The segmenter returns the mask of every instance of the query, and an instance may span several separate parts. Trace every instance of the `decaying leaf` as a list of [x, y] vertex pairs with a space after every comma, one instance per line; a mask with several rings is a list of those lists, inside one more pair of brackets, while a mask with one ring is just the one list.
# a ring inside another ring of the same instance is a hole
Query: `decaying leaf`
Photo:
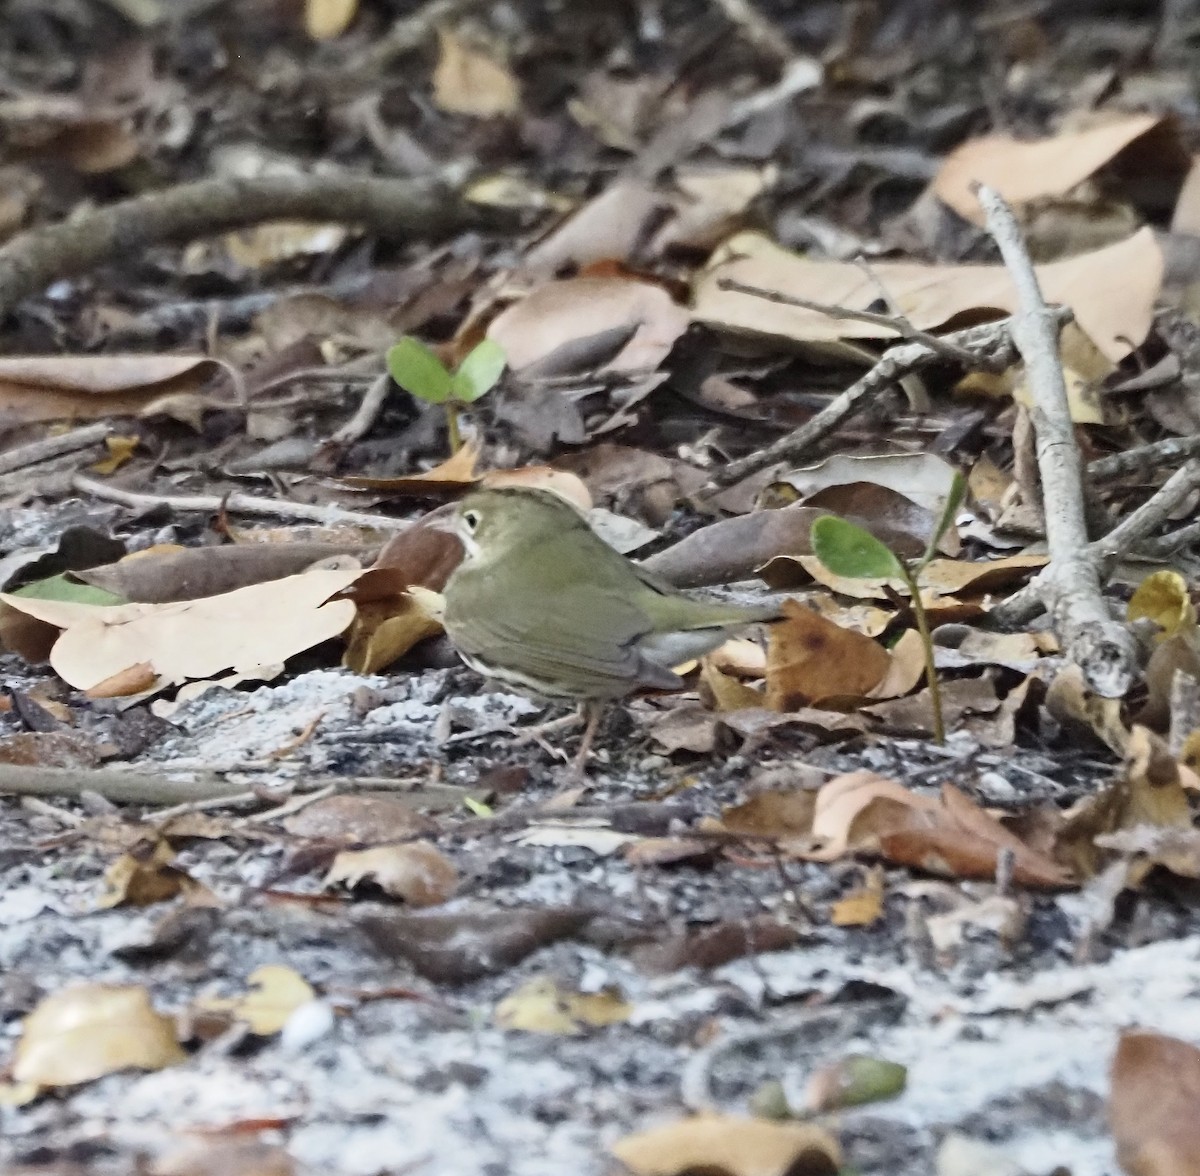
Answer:
[[563, 988], [551, 976], [535, 976], [500, 1001], [495, 1008], [494, 1017], [497, 1025], [502, 1028], [527, 1032], [563, 1036], [576, 1036], [591, 1028], [597, 1028], [627, 1020], [633, 1008], [616, 992], [608, 989], [593, 993], [583, 993]]
[[353, 889], [366, 881], [372, 883], [389, 895], [416, 907], [438, 905], [451, 897], [458, 885], [458, 873], [452, 862], [433, 845], [425, 842], [409, 842], [401, 844], [381, 845], [363, 850], [343, 850], [335, 858], [324, 881], [324, 886], [344, 885]]
[[84, 984], [67, 988], [42, 1000], [24, 1022], [11, 1069], [14, 1080], [43, 1087], [73, 1086], [125, 1069], [156, 1070], [185, 1061], [186, 1055], [177, 1042], [172, 1018], [155, 1011], [146, 990], [139, 986]]
[[901, 1064], [865, 1055], [854, 1054], [823, 1066], [814, 1073], [806, 1089], [805, 1105], [812, 1113], [822, 1113], [841, 1108], [866, 1104], [897, 1096], [904, 1091], [907, 1079], [907, 1068]]
[[1129, 1176], [1200, 1176], [1200, 1062], [1200, 1050], [1195, 1045], [1166, 1035], [1143, 1030], [1132, 1030], [1122, 1033], [1112, 1065], [1108, 1115], [1121, 1166]]
[[419, 811], [418, 803], [404, 796], [382, 793], [356, 793], [332, 796], [319, 800], [284, 818], [283, 826], [291, 835], [347, 844], [370, 845], [397, 841], [409, 836], [434, 832], [434, 822]]
[[721, 1115], [704, 1115], [626, 1136], [611, 1147], [617, 1159], [637, 1176], [683, 1176], [687, 1173], [718, 1172], [732, 1176], [835, 1176], [841, 1165], [841, 1152], [835, 1139], [822, 1127]]
[[883, 914], [884, 886], [883, 870], [877, 866], [866, 871], [861, 885], [834, 903], [830, 912], [830, 922], [835, 926], [868, 926], [877, 921]]
[[208, 891], [182, 870], [173, 865], [174, 853], [167, 841], [160, 839], [150, 843], [144, 842], [122, 855], [105, 872], [105, 891], [96, 903], [100, 910], [122, 905], [143, 906], [170, 899], [182, 893], [197, 896]]
[[1145, 618], [1153, 622], [1161, 629], [1161, 638], [1171, 638], [1182, 632], [1195, 632], [1197, 623], [1196, 611], [1189, 594], [1187, 582], [1180, 573], [1168, 569], [1149, 574], [1139, 585], [1127, 605], [1127, 617], [1130, 622]]

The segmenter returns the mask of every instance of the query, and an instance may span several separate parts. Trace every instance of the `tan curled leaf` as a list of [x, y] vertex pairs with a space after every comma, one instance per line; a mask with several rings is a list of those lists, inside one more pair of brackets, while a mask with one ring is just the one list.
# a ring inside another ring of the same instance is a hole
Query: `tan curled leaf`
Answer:
[[841, 1166], [841, 1151], [834, 1137], [822, 1127], [803, 1124], [773, 1122], [763, 1119], [714, 1114], [701, 1115], [629, 1135], [617, 1141], [611, 1149], [616, 1158], [637, 1176], [681, 1176], [685, 1173], [718, 1172], [732, 1176], [787, 1176], [791, 1174], [835, 1174]]
[[662, 286], [616, 277], [580, 277], [543, 284], [497, 316], [488, 327], [487, 336], [503, 346], [511, 370], [518, 373], [537, 364], [540, 375], [599, 369], [615, 372], [649, 370], [659, 365], [688, 326], [688, 312], [676, 303]]
[[176, 1039], [173, 1019], [156, 1012], [144, 987], [84, 984], [62, 990], [42, 1000], [25, 1019], [12, 1066], [12, 1076], [18, 1082], [49, 1086], [70, 1086], [125, 1069], [156, 1070], [185, 1061], [186, 1056]]
[[830, 922], [835, 926], [869, 926], [882, 917], [884, 897], [884, 877], [882, 867], [872, 867], [866, 871], [861, 885], [835, 902], [830, 910]]
[[1145, 618], [1153, 622], [1161, 629], [1160, 639], [1172, 637], [1182, 632], [1194, 632], [1197, 624], [1197, 614], [1190, 597], [1187, 583], [1180, 573], [1169, 570], [1160, 570], [1145, 577], [1137, 587], [1127, 606], [1127, 618], [1130, 622]]
[[[873, 305], [881, 282], [899, 311], [920, 329], [935, 330], [964, 315], [985, 312], [997, 316], [1017, 311], [1016, 291], [1007, 272], [1001, 265], [932, 265], [910, 262], [873, 262], [869, 276], [855, 263], [813, 260], [781, 248], [759, 234], [741, 233], [725, 243], [694, 285], [693, 318], [712, 326], [770, 338], [812, 343], [829, 343], [844, 339], [884, 339], [896, 336], [893, 328], [831, 318], [827, 315], [720, 288], [725, 278], [818, 302], [864, 311]], [[1148, 334], [1164, 271], [1163, 253], [1148, 227], [1115, 244], [1035, 267], [1046, 301], [1070, 305], [1082, 330], [1110, 362], [1121, 362]]]
[[410, 842], [401, 844], [384, 845], [362, 850], [344, 850], [336, 856], [324, 881], [324, 886], [343, 885], [352, 889], [365, 882], [373, 883], [390, 896], [400, 899], [413, 906], [430, 906], [445, 902], [454, 892], [458, 884], [458, 873], [452, 862], [434, 846], [426, 842]]
[[84, 356], [0, 356], [0, 422], [28, 422], [65, 418], [80, 419], [137, 414], [148, 403], [162, 395], [198, 391], [218, 369], [210, 358], [197, 355], [122, 355]]
[[144, 843], [123, 854], [109, 866], [105, 874], [105, 891], [97, 902], [98, 909], [107, 909], [120, 905], [143, 906], [170, 899], [197, 884], [183, 871], [173, 866], [174, 852], [166, 841], [161, 839], [151, 844]]
[[362, 573], [357, 570], [316, 570], [211, 597], [159, 605], [90, 606], [3, 594], [0, 600], [24, 613], [64, 629], [52, 648], [49, 661], [58, 674], [73, 686], [86, 690], [132, 667], [147, 662], [160, 677], [170, 684], [209, 678], [230, 669], [247, 677], [261, 667], [279, 665], [291, 656], [342, 633], [353, 619], [355, 607], [348, 599], [325, 603]]
[[1149, 114], [1119, 115], [1099, 125], [1036, 139], [1019, 139], [999, 133], [965, 141], [945, 158], [933, 182], [933, 191], [965, 219], [982, 226], [984, 217], [972, 187], [973, 182], [990, 185], [1011, 204], [1018, 207], [1043, 196], [1063, 196], [1092, 175], [1140, 137], [1164, 125], [1163, 116]]

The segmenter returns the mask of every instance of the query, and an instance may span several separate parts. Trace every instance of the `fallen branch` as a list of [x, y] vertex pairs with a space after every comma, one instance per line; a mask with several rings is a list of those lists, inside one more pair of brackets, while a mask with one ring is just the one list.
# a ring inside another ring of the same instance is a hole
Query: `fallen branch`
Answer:
[[1011, 321], [1012, 340], [1025, 362], [1033, 404], [1029, 412], [1034, 426], [1050, 563], [1034, 582], [1067, 657], [1080, 667], [1090, 688], [1103, 697], [1122, 697], [1138, 672], [1138, 650], [1131, 632], [1112, 617], [1102, 592], [1098, 560], [1089, 555], [1081, 457], [1075, 437], [1058, 348], [1059, 318], [1046, 304], [1014, 216], [1002, 197], [994, 190], [980, 185], [976, 193], [986, 217], [987, 227], [1016, 286], [1020, 308]]
[[204, 180], [160, 190], [89, 211], [67, 221], [22, 232], [0, 247], [0, 317], [22, 300], [40, 292], [52, 283], [160, 243], [188, 240], [273, 219], [284, 218], [356, 224], [393, 239], [443, 233], [479, 219], [444, 188], [410, 181], [349, 174], [333, 175], [265, 176], [249, 179]]
[[0, 453], [0, 475], [24, 469], [63, 455], [79, 451], [100, 443], [114, 431], [110, 423], [102, 423], [85, 426], [57, 436], [50, 436]]
[[80, 474], [72, 478], [72, 486], [77, 492], [140, 511], [164, 507], [182, 513], [194, 512], [209, 513], [222, 511], [259, 516], [265, 516], [330, 525], [343, 524], [397, 531], [404, 530], [412, 525], [409, 520], [363, 513], [334, 506], [265, 498], [245, 494], [180, 496], [133, 492]]
[[[706, 497], [778, 461], [796, 461], [808, 455], [810, 449], [865, 406], [865, 402], [901, 381], [904, 377], [937, 362], [944, 362], [948, 349], [970, 355], [977, 370], [1002, 371], [1016, 362], [1018, 355], [1011, 336], [1011, 318], [950, 333], [940, 339], [936, 350], [922, 342], [905, 342], [889, 348], [868, 372], [804, 424], [763, 449], [711, 471], [709, 484], [701, 490], [701, 497]], [[1057, 307], [1052, 313], [1059, 324], [1069, 321], [1070, 311]]]
[[1087, 469], [1088, 475], [1094, 481], [1103, 480], [1129, 474], [1147, 476], [1159, 467], [1172, 465], [1189, 458], [1200, 456], [1200, 433], [1188, 436], [1167, 438], [1160, 441], [1131, 449], [1089, 462]]

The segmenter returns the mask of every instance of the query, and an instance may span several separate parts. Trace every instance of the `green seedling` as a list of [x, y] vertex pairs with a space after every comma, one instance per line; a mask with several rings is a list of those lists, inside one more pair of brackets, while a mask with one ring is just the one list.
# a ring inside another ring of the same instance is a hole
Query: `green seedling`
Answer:
[[445, 406], [451, 453], [457, 452], [462, 445], [459, 418], [462, 410], [479, 399], [497, 384], [505, 368], [506, 358], [503, 348], [492, 340], [484, 339], [462, 361], [452, 374], [432, 350], [412, 336], [405, 336], [388, 350], [386, 360], [389, 374], [397, 385], [419, 400]]
[[912, 608], [924, 650], [926, 670], [933, 710], [934, 737], [939, 744], [945, 741], [944, 714], [928, 620], [917, 583], [920, 573], [935, 555], [938, 543], [952, 523], [964, 496], [966, 484], [961, 474], [955, 474], [940, 517], [921, 556], [914, 560], [902, 560], [870, 532], [836, 516], [826, 516], [816, 520], [811, 529], [812, 551], [829, 571], [839, 576], [854, 579], [901, 579], [908, 589]]

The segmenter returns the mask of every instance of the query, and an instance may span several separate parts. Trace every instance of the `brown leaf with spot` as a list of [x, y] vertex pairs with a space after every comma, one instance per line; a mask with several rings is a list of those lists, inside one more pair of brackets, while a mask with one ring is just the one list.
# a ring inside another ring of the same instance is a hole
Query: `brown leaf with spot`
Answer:
[[1121, 1035], [1112, 1066], [1108, 1116], [1120, 1163], [1128, 1176], [1200, 1176], [1200, 1048], [1173, 1037], [1149, 1031], [1129, 1030]]
[[883, 647], [861, 634], [838, 626], [814, 611], [788, 599], [783, 605], [784, 620], [771, 626], [767, 660], [766, 701], [771, 709], [786, 711], [835, 699], [862, 699], [883, 680], [891, 664], [890, 655]]

